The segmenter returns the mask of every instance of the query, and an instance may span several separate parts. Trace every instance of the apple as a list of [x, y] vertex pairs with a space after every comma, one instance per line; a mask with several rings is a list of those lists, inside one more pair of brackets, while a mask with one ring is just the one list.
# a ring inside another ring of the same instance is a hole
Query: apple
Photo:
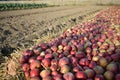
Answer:
[[42, 80], [38, 77], [33, 77], [31, 78], [29, 79], [31, 80]]
[[70, 66], [66, 65], [62, 65], [60, 71], [60, 72], [64, 74], [70, 71]]
[[22, 66], [22, 70], [26, 72], [27, 71], [29, 71], [30, 67], [28, 63], [24, 63]]
[[67, 74], [66, 72], [63, 76], [64, 79], [67, 80], [75, 80], [75, 77], [73, 73], [69, 72]]
[[49, 53], [45, 55], [45, 59], [46, 58], [52, 59], [54, 57], [53, 54]]
[[22, 56], [19, 60], [20, 63], [23, 64], [28, 62], [29, 57], [27, 56]]
[[30, 57], [28, 62], [31, 63], [35, 61], [37, 59], [34, 57]]
[[30, 79], [30, 75], [29, 71], [28, 71], [24, 72], [24, 74], [26, 79]]
[[42, 50], [46, 50], [48, 48], [48, 44], [46, 43], [42, 43], [38, 46], [41, 46]]
[[25, 50], [23, 53], [24, 56], [32, 56], [33, 55], [33, 51], [31, 50]]
[[96, 75], [94, 79], [95, 80], [105, 80], [103, 75]]
[[85, 72], [88, 78], [93, 78], [95, 76], [95, 72], [91, 69], [86, 69]]
[[50, 67], [51, 64], [50, 59], [46, 58], [45, 57], [42, 61], [43, 65], [46, 67]]
[[113, 80], [114, 76], [114, 75], [115, 74], [110, 71], [106, 71], [104, 74], [105, 79], [108, 80]]
[[99, 65], [103, 67], [106, 67], [108, 64], [108, 62], [106, 58], [103, 57], [99, 59]]
[[58, 50], [57, 46], [52, 46], [51, 49], [54, 53], [55, 52]]
[[86, 80], [87, 78], [87, 77], [86, 73], [82, 71], [78, 71], [75, 75], [77, 79], [82, 79]]
[[114, 62], [112, 62], [107, 65], [106, 70], [110, 71], [114, 73], [117, 73], [118, 71], [118, 67], [116, 63]]
[[30, 64], [30, 68], [31, 70], [37, 68], [39, 69], [41, 66], [41, 62], [37, 60], [36, 60]]
[[104, 69], [104, 68], [98, 65], [99, 66], [96, 66], [92, 69], [94, 70], [96, 74], [103, 74], [105, 70]]
[[80, 65], [85, 66], [85, 65], [88, 66], [89, 64], [89, 62], [87, 58], [84, 58], [80, 59], [79, 63]]
[[43, 78], [41, 79], [43, 80], [53, 80], [51, 76], [47, 76]]
[[116, 80], [120, 80], [120, 73], [118, 74], [116, 74], [115, 79]]
[[34, 69], [30, 71], [30, 77], [38, 77], [39, 75], [39, 69]]
[[51, 71], [56, 71], [58, 69], [57, 65], [51, 65], [50, 67]]
[[36, 59], [39, 61], [43, 61], [42, 60], [44, 57], [40, 55], [39, 56], [38, 55]]
[[46, 78], [45, 77], [50, 75], [52, 73], [48, 70], [42, 70], [40, 73], [40, 75], [42, 78]]
[[89, 67], [92, 68], [96, 67], [97, 65], [98, 64], [94, 61], [92, 61], [89, 63]]
[[59, 62], [59, 66], [63, 66], [64, 65], [69, 64], [69, 59], [66, 57], [64, 57], [60, 59]]

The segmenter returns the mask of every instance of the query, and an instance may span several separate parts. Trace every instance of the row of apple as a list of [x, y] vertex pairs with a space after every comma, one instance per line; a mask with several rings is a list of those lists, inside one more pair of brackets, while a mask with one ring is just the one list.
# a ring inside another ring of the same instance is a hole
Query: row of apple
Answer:
[[28, 49], [23, 52], [23, 56], [20, 58], [20, 62], [26, 78], [28, 80], [120, 80], [120, 26], [118, 26], [120, 22], [120, 7], [112, 7], [105, 10], [100, 11], [95, 17], [94, 19], [88, 22], [84, 22], [76, 26], [66, 30], [66, 31], [55, 39], [50, 41], [47, 43], [41, 43], [35, 46], [34, 46], [30, 49]]

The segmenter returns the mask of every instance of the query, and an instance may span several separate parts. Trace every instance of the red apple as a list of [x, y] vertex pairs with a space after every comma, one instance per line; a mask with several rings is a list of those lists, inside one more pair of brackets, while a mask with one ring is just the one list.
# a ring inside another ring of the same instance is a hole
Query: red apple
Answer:
[[95, 80], [105, 80], [103, 75], [96, 75], [94, 79]]
[[22, 66], [22, 70], [26, 72], [27, 71], [29, 71], [30, 67], [28, 63], [24, 63]]
[[64, 79], [67, 80], [74, 80], [75, 79], [75, 75], [74, 77], [73, 73], [69, 72], [67, 74], [66, 72], [63, 76]]
[[87, 79], [87, 77], [86, 73], [82, 71], [78, 71], [75, 75], [77, 79], [85, 79], [83, 80]]
[[33, 55], [33, 51], [31, 50], [25, 50], [23, 53], [24, 56], [32, 56]]
[[42, 61], [43, 57], [44, 56], [39, 55], [39, 57], [38, 55], [36, 59], [40, 61]]
[[50, 59], [46, 58], [45, 57], [42, 61], [43, 65], [47, 67], [50, 67], [51, 64]]
[[26, 80], [27, 79], [31, 78], [30, 77], [30, 75], [29, 71], [25, 71], [27, 72], [24, 72]]
[[116, 80], [120, 80], [120, 74], [116, 74], [115, 79]]
[[35, 61], [36, 60], [35, 57], [30, 57], [29, 59], [29, 63], [31, 63]]
[[30, 68], [31, 70], [37, 68], [39, 69], [41, 66], [41, 62], [37, 60], [36, 60], [30, 64]]
[[51, 71], [56, 71], [58, 69], [57, 65], [51, 65], [50, 67]]
[[89, 64], [89, 62], [87, 58], [84, 58], [80, 59], [79, 63], [80, 65], [85, 66], [85, 65], [88, 66]]
[[49, 53], [45, 55], [45, 59], [46, 58], [52, 59], [53, 58], [53, 54]]
[[19, 61], [21, 64], [29, 62], [28, 61], [29, 57], [27, 56], [22, 56]]
[[34, 69], [30, 71], [30, 77], [38, 77], [39, 75], [39, 69]]
[[47, 76], [43, 78], [41, 79], [43, 80], [53, 80], [52, 77], [53, 76]]
[[31, 78], [29, 79], [31, 80], [42, 80], [38, 77], [33, 77]]
[[91, 61], [89, 65], [90, 68], [94, 68], [97, 64], [95, 61]]
[[66, 57], [64, 57], [60, 59], [59, 62], [59, 66], [63, 66], [64, 65], [69, 64], [69, 59]]
[[52, 46], [51, 49], [54, 53], [55, 52], [58, 50], [57, 46]]

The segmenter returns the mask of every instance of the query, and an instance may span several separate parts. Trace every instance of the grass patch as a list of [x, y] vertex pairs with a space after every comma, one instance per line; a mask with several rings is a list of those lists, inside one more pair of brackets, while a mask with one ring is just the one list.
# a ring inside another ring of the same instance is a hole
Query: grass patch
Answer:
[[27, 9], [39, 8], [48, 7], [53, 7], [55, 5], [49, 5], [45, 3], [38, 4], [34, 3], [23, 3], [25, 4], [21, 3], [1, 3], [0, 6], [0, 11], [13, 10]]

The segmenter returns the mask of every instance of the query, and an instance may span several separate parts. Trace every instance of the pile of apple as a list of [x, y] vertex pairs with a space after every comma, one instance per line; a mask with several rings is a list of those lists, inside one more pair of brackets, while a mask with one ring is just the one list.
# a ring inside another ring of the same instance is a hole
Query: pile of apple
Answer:
[[34, 46], [30, 49], [23, 51], [23, 55], [20, 59], [20, 63], [22, 64], [22, 69], [24, 72], [25, 76], [27, 80], [120, 80], [120, 24], [120, 7], [112, 7], [98, 13], [93, 20], [92, 20], [88, 22], [83, 22], [83, 23], [71, 28], [72, 29], [67, 29], [65, 32], [55, 39], [47, 43], [41, 43], [35, 46]]

